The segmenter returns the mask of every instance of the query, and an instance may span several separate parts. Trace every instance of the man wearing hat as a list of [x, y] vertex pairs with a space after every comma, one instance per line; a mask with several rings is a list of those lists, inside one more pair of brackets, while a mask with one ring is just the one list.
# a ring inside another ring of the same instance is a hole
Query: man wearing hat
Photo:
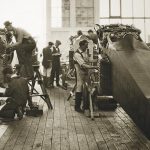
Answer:
[[93, 43], [97, 45], [98, 43], [98, 36], [95, 34], [94, 34], [93, 30], [89, 29], [88, 32], [88, 36], [87, 36], [89, 39], [93, 41]]
[[79, 42], [79, 47], [75, 53], [74, 54], [74, 63], [76, 71], [76, 79], [77, 77], [76, 81], [77, 87], [76, 85], [75, 101], [75, 111], [80, 112], [84, 112], [82, 111], [86, 112], [84, 113], [89, 112], [89, 104], [88, 100], [86, 101], [84, 101], [83, 106], [83, 110], [81, 110], [80, 105], [81, 107], [82, 93], [82, 89], [83, 85], [88, 79], [87, 80], [88, 74], [88, 69], [93, 69], [97, 68], [97, 67], [89, 65], [88, 62], [88, 54], [87, 56], [86, 51], [88, 47], [88, 42], [87, 40], [83, 40]]
[[45, 87], [48, 87], [50, 82], [50, 77], [52, 65], [52, 55], [53, 47], [51, 46], [55, 45], [51, 42], [49, 42], [47, 47], [43, 49], [43, 58], [42, 62], [43, 68], [43, 79]]
[[18, 118], [21, 119], [22, 119], [23, 115], [23, 111], [26, 105], [27, 101], [29, 106], [32, 107], [32, 101], [29, 94], [29, 89], [27, 80], [25, 78], [18, 76], [14, 74], [11, 66], [8, 66], [4, 68], [3, 73], [5, 77], [5, 80], [8, 85], [4, 94], [4, 96], [9, 97], [8, 101], [7, 99], [5, 104], [0, 111], [0, 117], [7, 118], [13, 118], [15, 117], [15, 113], [17, 113]]
[[50, 81], [51, 86], [53, 86], [55, 76], [56, 78], [56, 85], [59, 86], [60, 86], [59, 82], [59, 78], [60, 66], [60, 58], [61, 56], [59, 47], [61, 44], [62, 43], [58, 40], [57, 39], [53, 48], [52, 55], [52, 67]]
[[32, 53], [33, 49], [37, 48], [36, 47], [36, 44], [34, 40], [30, 34], [26, 31], [23, 29], [14, 27], [11, 22], [7, 21], [4, 24], [6, 29], [8, 30], [6, 31], [12, 31], [14, 36], [16, 40], [16, 43], [12, 44], [7, 46], [7, 52], [13, 52], [11, 51], [16, 50], [17, 55], [19, 63], [21, 66], [21, 76], [23, 76], [27, 78], [27, 79], [31, 79], [33, 78], [33, 74], [32, 59]]

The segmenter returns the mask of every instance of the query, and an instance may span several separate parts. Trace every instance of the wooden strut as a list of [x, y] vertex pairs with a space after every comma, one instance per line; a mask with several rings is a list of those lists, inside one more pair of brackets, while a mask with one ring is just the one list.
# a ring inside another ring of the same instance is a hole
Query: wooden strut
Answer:
[[70, 90], [70, 93], [67, 99], [68, 102], [70, 99], [74, 94], [77, 84], [76, 82], [73, 88], [71, 92]]
[[[31, 97], [38, 96], [40, 96], [46, 103], [49, 109], [53, 109], [53, 107], [50, 100], [49, 96], [43, 83], [41, 75], [39, 71], [39, 65], [33, 65], [34, 70], [35, 74], [33, 79], [30, 84], [30, 81], [29, 84], [31, 87]], [[37, 81], [41, 88], [43, 94], [39, 94], [39, 92], [35, 89], [35, 85], [36, 81]]]

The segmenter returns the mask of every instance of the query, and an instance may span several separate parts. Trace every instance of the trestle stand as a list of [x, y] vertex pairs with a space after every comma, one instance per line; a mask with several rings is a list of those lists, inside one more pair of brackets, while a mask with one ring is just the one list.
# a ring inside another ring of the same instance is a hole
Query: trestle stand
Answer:
[[[53, 107], [50, 100], [49, 96], [43, 83], [43, 81], [41, 75], [39, 71], [39, 65], [33, 65], [34, 71], [34, 78], [30, 81], [32, 82], [29, 82], [30, 87], [31, 85], [31, 97], [40, 96], [46, 103], [49, 109], [53, 109]], [[35, 89], [35, 85], [37, 81], [40, 86], [42, 91], [42, 94], [38, 94], [40, 93]]]

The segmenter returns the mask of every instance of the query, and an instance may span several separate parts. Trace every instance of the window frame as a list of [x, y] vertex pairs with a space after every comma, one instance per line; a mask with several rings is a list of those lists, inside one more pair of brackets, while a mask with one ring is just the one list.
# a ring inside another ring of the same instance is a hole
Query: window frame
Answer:
[[119, 0], [120, 2], [120, 15], [116, 16], [113, 16], [111, 13], [112, 4], [111, 6], [112, 0], [109, 0], [109, 18], [121, 18], [122, 14], [122, 9], [121, 5], [122, 7], [121, 0]]

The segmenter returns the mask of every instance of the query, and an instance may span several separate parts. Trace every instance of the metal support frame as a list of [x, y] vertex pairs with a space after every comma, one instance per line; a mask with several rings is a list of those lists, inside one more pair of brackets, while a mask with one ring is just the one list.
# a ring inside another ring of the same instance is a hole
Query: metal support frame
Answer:
[[[41, 75], [39, 71], [39, 65], [33, 65], [34, 71], [35, 72], [33, 80], [30, 80], [32, 81], [27, 83], [31, 86], [31, 97], [40, 96], [46, 103], [49, 109], [53, 109], [53, 107], [50, 100], [49, 96], [43, 83], [43, 81]], [[37, 81], [41, 88], [42, 92], [42, 94], [38, 94], [40, 93], [35, 89], [36, 80]]]

